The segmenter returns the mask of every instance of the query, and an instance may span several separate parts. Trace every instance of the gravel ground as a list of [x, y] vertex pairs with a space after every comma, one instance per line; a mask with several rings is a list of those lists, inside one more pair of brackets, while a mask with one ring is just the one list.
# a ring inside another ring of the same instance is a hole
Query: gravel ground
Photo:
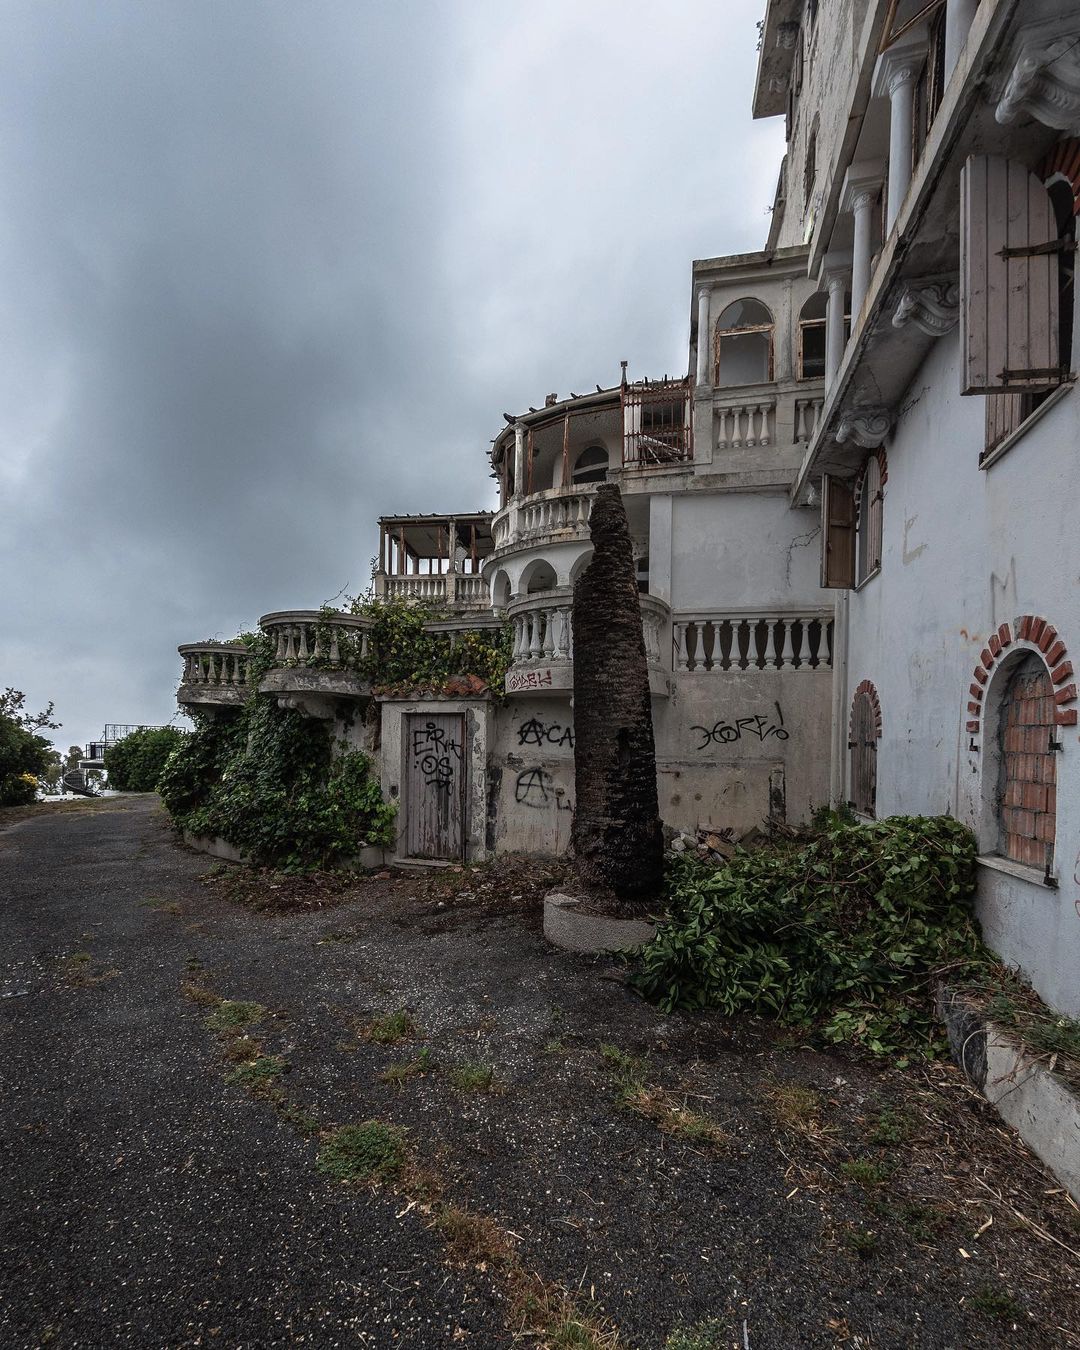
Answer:
[[[797, 1035], [760, 1022], [662, 1016], [624, 989], [610, 966], [553, 951], [537, 932], [541, 877], [527, 867], [374, 879], [341, 892], [247, 877], [176, 845], [152, 797], [0, 816], [0, 1185], [0, 1346], [510, 1346], [520, 1325], [505, 1267], [479, 1253], [460, 1261], [432, 1225], [434, 1209], [410, 1176], [376, 1188], [327, 1180], [314, 1167], [320, 1138], [297, 1127], [301, 1111], [324, 1128], [376, 1118], [404, 1128], [413, 1165], [435, 1178], [443, 1200], [494, 1220], [521, 1269], [568, 1293], [624, 1347], [655, 1350], [678, 1328], [697, 1328], [679, 1350], [788, 1350], [792, 1347], [1080, 1347], [1080, 1222], [1061, 1189], [949, 1066], [904, 1071], [806, 1047]], [[210, 999], [251, 1000], [266, 1007], [250, 1034], [287, 1065], [269, 1102], [228, 1081], [227, 1045], [203, 1024]], [[370, 1040], [371, 1019], [403, 1008], [414, 1026], [398, 1045]], [[493, 1074], [489, 1087], [463, 1087], [460, 1068]], [[397, 1085], [379, 1077], [393, 1064], [411, 1065]]]

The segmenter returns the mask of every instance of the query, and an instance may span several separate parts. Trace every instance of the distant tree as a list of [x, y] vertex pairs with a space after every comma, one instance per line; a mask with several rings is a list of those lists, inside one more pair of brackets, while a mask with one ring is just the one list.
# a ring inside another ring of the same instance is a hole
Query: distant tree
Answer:
[[79, 769], [81, 760], [84, 756], [83, 750], [79, 745], [74, 745], [69, 747], [64, 764], [65, 771], [71, 771]]
[[0, 695], [0, 806], [26, 804], [35, 799], [40, 779], [48, 773], [55, 754], [48, 740], [37, 733], [43, 729], [57, 729], [60, 725], [52, 720], [53, 704], [35, 715], [25, 710], [25, 694], [8, 686]]
[[120, 791], [153, 792], [168, 756], [185, 740], [185, 733], [174, 727], [142, 729], [131, 733], [105, 750], [104, 762], [108, 775], [109, 786]]

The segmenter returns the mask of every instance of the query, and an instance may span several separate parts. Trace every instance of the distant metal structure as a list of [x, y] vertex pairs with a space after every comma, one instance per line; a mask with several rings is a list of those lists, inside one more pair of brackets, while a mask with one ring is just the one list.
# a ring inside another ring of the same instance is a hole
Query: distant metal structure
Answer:
[[106, 724], [101, 739], [87, 743], [85, 756], [79, 761], [79, 770], [97, 769], [104, 770], [104, 756], [107, 749], [135, 731], [163, 729], [162, 725], [136, 724]]

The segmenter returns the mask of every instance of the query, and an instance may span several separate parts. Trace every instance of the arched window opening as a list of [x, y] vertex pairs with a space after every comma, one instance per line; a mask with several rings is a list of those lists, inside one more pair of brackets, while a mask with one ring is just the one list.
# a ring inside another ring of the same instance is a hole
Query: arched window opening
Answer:
[[767, 307], [758, 300], [747, 298], [732, 303], [725, 308], [716, 322], [714, 340], [714, 383], [718, 388], [770, 382], [773, 378], [773, 317]]
[[1036, 867], [1048, 874], [1052, 871], [1056, 821], [1056, 756], [1054, 748], [1054, 689], [1045, 663], [1033, 653], [1019, 662], [1003, 690], [998, 723], [999, 775], [997, 789], [998, 848], [1001, 854], [1012, 861]]
[[849, 742], [850, 764], [851, 807], [861, 814], [874, 817], [876, 812], [877, 744], [880, 734], [879, 717], [874, 698], [869, 690], [860, 688], [856, 693], [852, 705]]
[[555, 571], [549, 563], [542, 561], [531, 564], [523, 578], [525, 582], [525, 594], [530, 595], [555, 589], [557, 582]]
[[826, 314], [828, 299], [826, 292], [816, 292], [803, 304], [799, 317], [797, 363], [797, 379], [802, 380], [824, 378], [826, 362]]
[[510, 596], [510, 586], [509, 579], [505, 571], [500, 570], [493, 580], [491, 588], [492, 604], [495, 609], [504, 609], [509, 602]]
[[595, 445], [585, 449], [576, 460], [572, 473], [572, 481], [576, 484], [582, 484], [606, 481], [609, 461], [607, 451], [603, 446]]
[[878, 452], [873, 452], [868, 457], [856, 495], [856, 524], [857, 570], [856, 585], [861, 584], [880, 569], [882, 558], [883, 520], [883, 493], [884, 479], [882, 457]]

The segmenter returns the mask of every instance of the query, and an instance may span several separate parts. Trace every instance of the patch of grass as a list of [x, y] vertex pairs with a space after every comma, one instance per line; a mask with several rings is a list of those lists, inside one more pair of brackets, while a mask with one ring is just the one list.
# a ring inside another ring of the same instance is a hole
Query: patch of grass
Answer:
[[311, 1114], [303, 1108], [294, 1103], [283, 1100], [275, 1103], [279, 1114], [283, 1121], [291, 1125], [305, 1136], [313, 1136], [318, 1134], [321, 1129], [320, 1122]]
[[181, 906], [176, 902], [167, 901], [156, 897], [153, 897], [141, 902], [141, 907], [150, 908], [156, 912], [175, 916], [179, 916], [182, 912]]
[[859, 1158], [842, 1163], [839, 1168], [847, 1178], [868, 1189], [882, 1186], [890, 1180], [895, 1170], [894, 1165], [888, 1162], [866, 1158]]
[[496, 1090], [497, 1082], [493, 1065], [476, 1062], [465, 1062], [452, 1068], [449, 1072], [450, 1082], [459, 1090], [469, 1092], [492, 1092]]
[[226, 1075], [226, 1082], [243, 1086], [254, 1092], [264, 1088], [278, 1078], [289, 1066], [281, 1056], [260, 1054], [255, 1058], [242, 1063]]
[[822, 1135], [821, 1119], [823, 1112], [823, 1102], [819, 1093], [801, 1084], [787, 1083], [774, 1085], [764, 1093], [762, 1100], [767, 1112], [780, 1127], [790, 1132], [816, 1138]]
[[401, 1009], [376, 1017], [360, 1030], [360, 1034], [367, 1040], [380, 1045], [394, 1045], [404, 1040], [414, 1038], [418, 1033], [417, 1026], [406, 1010]]
[[722, 1324], [715, 1318], [688, 1326], [680, 1326], [670, 1332], [664, 1343], [664, 1350], [726, 1350], [729, 1343], [723, 1332]]
[[866, 1136], [868, 1143], [886, 1146], [896, 1146], [907, 1142], [915, 1131], [915, 1120], [905, 1112], [886, 1106], [881, 1109], [873, 1125]]
[[951, 1222], [951, 1215], [943, 1208], [929, 1203], [917, 1202], [911, 1202], [901, 1205], [898, 1211], [899, 1218], [917, 1242], [933, 1242]]
[[879, 1239], [876, 1232], [863, 1228], [848, 1229], [844, 1236], [845, 1244], [862, 1259], [867, 1259], [877, 1252], [879, 1245]]
[[547, 1041], [544, 1046], [543, 1051], [544, 1055], [555, 1056], [567, 1053], [567, 1047], [561, 1039], [555, 1038]]
[[399, 1087], [412, 1078], [434, 1071], [437, 1066], [434, 1056], [429, 1047], [423, 1047], [413, 1059], [397, 1062], [390, 1065], [379, 1075], [379, 1081]]
[[369, 1120], [360, 1124], [342, 1126], [326, 1135], [317, 1155], [316, 1169], [323, 1174], [342, 1181], [387, 1179], [399, 1173], [406, 1159], [405, 1135], [400, 1128], [380, 1121]]
[[216, 1005], [203, 1021], [210, 1031], [227, 1034], [234, 1034], [240, 1030], [259, 1021], [266, 1015], [267, 1009], [257, 1002], [236, 1000], [220, 999], [215, 998]]
[[477, 1214], [459, 1205], [447, 1204], [439, 1211], [434, 1225], [446, 1244], [453, 1258], [462, 1264], [502, 1266], [512, 1260], [513, 1252], [506, 1235], [490, 1216]]
[[215, 1007], [222, 1001], [218, 995], [193, 979], [192, 981], [181, 983], [181, 993], [190, 1001], [201, 1007]]
[[119, 975], [118, 969], [94, 965], [94, 957], [88, 952], [80, 951], [59, 958], [57, 965], [58, 976], [67, 985], [74, 988], [91, 988]]
[[994, 1320], [1005, 1322], [1019, 1321], [1023, 1316], [1023, 1310], [1020, 1304], [1006, 1287], [988, 1282], [983, 1282], [972, 1297], [972, 1306], [985, 1316]]
[[656, 1086], [640, 1086], [635, 1088], [626, 1088], [621, 1092], [620, 1101], [621, 1105], [657, 1125], [662, 1131], [697, 1146], [721, 1149], [730, 1144], [730, 1137], [718, 1123], [679, 1102], [673, 1095]]

